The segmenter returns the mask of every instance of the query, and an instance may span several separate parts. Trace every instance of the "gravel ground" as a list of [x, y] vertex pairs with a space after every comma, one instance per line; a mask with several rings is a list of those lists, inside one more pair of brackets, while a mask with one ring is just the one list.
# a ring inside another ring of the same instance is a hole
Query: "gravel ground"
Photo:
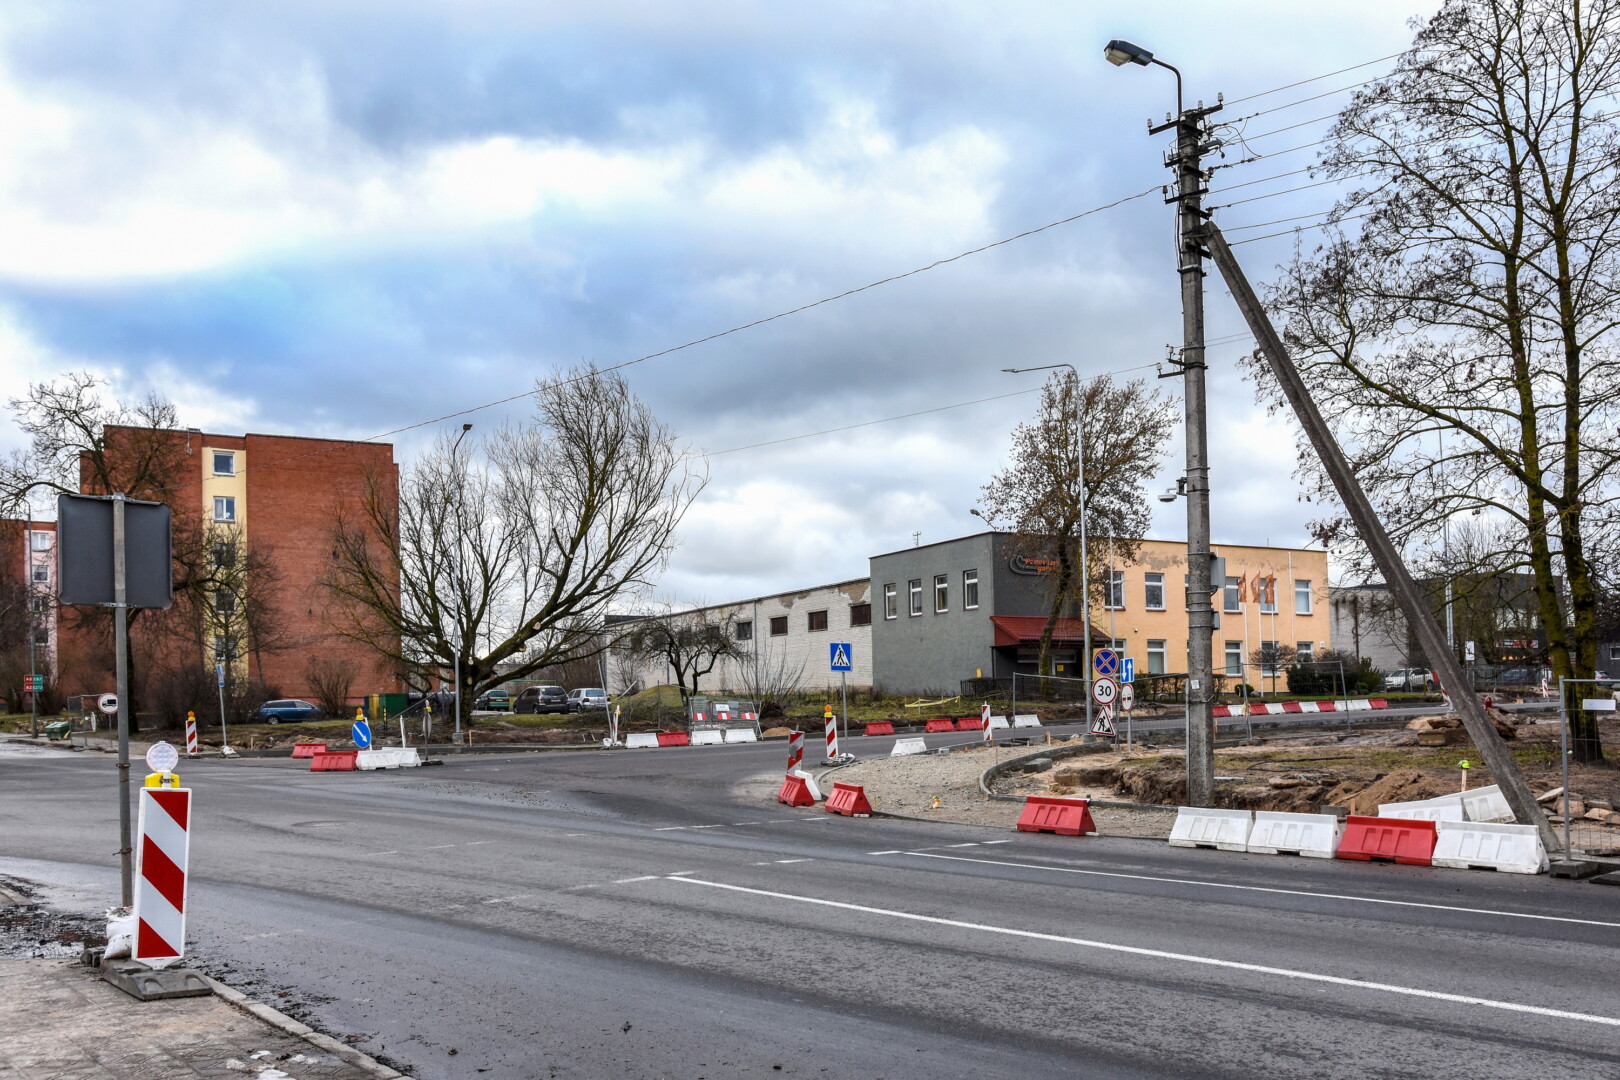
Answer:
[[[978, 788], [980, 774], [998, 762], [1030, 753], [1039, 747], [1010, 749], [974, 748], [947, 753], [864, 759], [844, 768], [816, 771], [824, 793], [836, 781], [862, 785], [876, 810], [883, 813], [1007, 829], [1015, 828], [1024, 803], [986, 798]], [[1174, 809], [1092, 807], [1092, 815], [1101, 835], [1166, 839], [1176, 816]], [[1051, 775], [1050, 771], [1017, 780], [1008, 789], [1019, 794], [1045, 794]]]

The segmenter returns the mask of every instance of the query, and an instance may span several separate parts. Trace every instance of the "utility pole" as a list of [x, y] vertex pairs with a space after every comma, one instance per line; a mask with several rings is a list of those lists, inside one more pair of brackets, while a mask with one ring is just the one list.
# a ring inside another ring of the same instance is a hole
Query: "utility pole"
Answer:
[[1188, 580], [1186, 590], [1189, 635], [1186, 698], [1187, 799], [1190, 806], [1213, 805], [1213, 648], [1214, 612], [1211, 593], [1210, 486], [1208, 457], [1203, 295], [1204, 261], [1208, 254], [1200, 239], [1206, 216], [1201, 206], [1204, 178], [1200, 160], [1205, 118], [1222, 108], [1221, 104], [1205, 107], [1201, 103], [1193, 109], [1182, 107], [1174, 120], [1149, 129], [1151, 135], [1174, 128], [1177, 134], [1176, 149], [1166, 163], [1176, 174], [1178, 256], [1183, 318], [1183, 349], [1177, 365], [1183, 380], [1185, 417]]
[[1495, 729], [1476, 694], [1469, 690], [1459, 659], [1446, 646], [1443, 631], [1354, 474], [1219, 228], [1209, 221], [1199, 230], [1282, 390], [1335, 487], [1340, 498], [1426, 654], [1431, 658], [1444, 686], [1458, 688], [1452, 700], [1473, 743], [1481, 753], [1519, 822], [1536, 826], [1547, 851], [1558, 849], [1558, 838], [1535, 799], [1519, 767]]

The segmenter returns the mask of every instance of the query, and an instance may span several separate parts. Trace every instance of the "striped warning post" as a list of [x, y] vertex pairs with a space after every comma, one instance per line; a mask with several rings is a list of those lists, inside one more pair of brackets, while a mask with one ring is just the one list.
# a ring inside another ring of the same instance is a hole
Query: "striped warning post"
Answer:
[[188, 756], [194, 756], [198, 754], [198, 740], [197, 725], [194, 712], [188, 712], [186, 723], [186, 752]]
[[153, 968], [168, 967], [184, 958], [185, 919], [191, 790], [182, 788], [141, 788], [139, 794], [139, 824], [138, 857], [133, 912], [137, 928], [132, 958]]
[[838, 756], [838, 739], [836, 719], [830, 704], [824, 707], [824, 717], [826, 745], [826, 756], [828, 760], [836, 760]]
[[983, 732], [982, 741], [990, 743], [994, 742], [993, 728], [991, 722], [991, 710], [987, 701], [982, 704], [981, 709], [980, 716]]
[[789, 747], [788, 772], [802, 765], [803, 756], [804, 735], [801, 731], [794, 730], [789, 737]]

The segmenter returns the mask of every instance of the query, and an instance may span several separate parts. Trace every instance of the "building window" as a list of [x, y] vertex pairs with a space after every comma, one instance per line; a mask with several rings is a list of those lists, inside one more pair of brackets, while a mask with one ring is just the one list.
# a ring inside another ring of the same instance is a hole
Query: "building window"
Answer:
[[1149, 610], [1165, 610], [1164, 581], [1164, 575], [1160, 573], [1145, 573], [1144, 578], [1144, 584], [1145, 607]]
[[1296, 651], [1298, 663], [1307, 664], [1314, 662], [1314, 646], [1313, 642], [1308, 641], [1296, 642]]
[[1166, 670], [1166, 641], [1162, 639], [1149, 639], [1147, 643], [1147, 674], [1164, 674]]
[[1225, 674], [1236, 677], [1241, 677], [1243, 666], [1242, 641], [1225, 641]]
[[213, 519], [217, 522], [232, 522], [236, 521], [235, 510], [235, 498], [227, 496], [217, 496], [213, 499], [214, 505]]
[[32, 550], [38, 552], [51, 550], [52, 533], [45, 531], [33, 531], [31, 534], [31, 546]]
[[1257, 580], [1257, 584], [1259, 593], [1261, 597], [1260, 612], [1273, 614], [1277, 613], [1276, 592], [1276, 585], [1275, 576]]
[[232, 649], [228, 636], [215, 634], [213, 639], [214, 659], [215, 664], [229, 663], [232, 659]]
[[36, 593], [31, 597], [30, 604], [30, 609], [37, 613], [43, 613], [48, 610], [50, 601], [48, 596], [44, 594]]
[[787, 616], [775, 616], [770, 619], [770, 632], [771, 636], [785, 636], [788, 632], [788, 620]]
[[934, 601], [936, 614], [948, 611], [948, 577], [944, 574], [934, 576]]
[[743, 621], [739, 621], [735, 623], [734, 634], [735, 640], [742, 641], [747, 641], [752, 640], [753, 634], [753, 623], [750, 619]]
[[234, 594], [224, 590], [214, 593], [214, 607], [217, 614], [228, 615], [235, 613], [236, 605]]
[[1227, 576], [1224, 580], [1224, 612], [1239, 612], [1241, 608], [1241, 582], [1239, 577]]
[[1124, 571], [1110, 570], [1105, 600], [1105, 608], [1112, 610], [1120, 610], [1124, 609], [1125, 588], [1124, 583], [1125, 576]]
[[1609, 650], [1609, 658], [1611, 662], [1620, 661], [1620, 645], [1610, 645]]
[[48, 584], [50, 581], [50, 568], [48, 564], [40, 563], [35, 563], [32, 568], [32, 582], [39, 584]]
[[1277, 662], [1278, 658], [1278, 650], [1277, 643], [1272, 641], [1262, 641], [1259, 648], [1261, 675], [1269, 677], [1274, 677], [1279, 674]]
[[826, 631], [828, 627], [828, 613], [826, 609], [807, 612], [807, 631], [816, 632]]
[[39, 626], [34, 628], [32, 633], [33, 639], [33, 643], [35, 647], [49, 647], [49, 628], [46, 626]]
[[978, 573], [976, 569], [963, 571], [963, 610], [973, 610], [979, 608]]
[[908, 584], [909, 600], [909, 614], [914, 617], [919, 616], [923, 613], [922, 579], [911, 579]]
[[217, 476], [235, 476], [234, 459], [234, 453], [215, 451], [213, 455], [213, 473]]
[[1311, 581], [1307, 579], [1299, 579], [1294, 582], [1295, 590], [1296, 614], [1312, 614], [1312, 596]]
[[215, 569], [226, 569], [234, 567], [236, 561], [235, 544], [228, 542], [216, 542], [213, 547], [213, 560]]
[[871, 624], [872, 618], [872, 607], [870, 603], [851, 604], [850, 613], [850, 626], [867, 626]]

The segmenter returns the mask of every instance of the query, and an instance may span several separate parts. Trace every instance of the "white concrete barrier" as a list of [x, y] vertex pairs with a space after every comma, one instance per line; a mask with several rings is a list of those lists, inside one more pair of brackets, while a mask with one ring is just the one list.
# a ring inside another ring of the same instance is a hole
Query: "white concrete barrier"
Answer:
[[993, 715], [990, 718], [989, 728], [994, 729], [1008, 729], [1010, 725], [1007, 717], [1003, 715]]
[[418, 747], [408, 747], [397, 750], [398, 764], [402, 767], [418, 767], [422, 765], [422, 761]]
[[690, 739], [690, 745], [697, 746], [722, 744], [725, 740], [720, 729], [701, 729], [691, 732]]
[[898, 738], [892, 747], [890, 756], [902, 756], [914, 754], [926, 753], [928, 749], [924, 738], [920, 737]]
[[1435, 821], [1453, 821], [1460, 822], [1466, 820], [1463, 801], [1457, 794], [1425, 800], [1379, 804], [1377, 816]]
[[401, 750], [386, 748], [384, 749], [372, 749], [359, 751], [356, 757], [356, 768], [362, 771], [369, 771], [399, 767]]
[[1464, 869], [1481, 868], [1513, 873], [1538, 874], [1548, 870], [1548, 858], [1535, 826], [1497, 823], [1440, 821], [1437, 825], [1437, 839], [1432, 861], [1435, 866]]
[[1511, 823], [1516, 821], [1515, 814], [1496, 784], [1463, 792], [1460, 797], [1467, 821]]
[[1371, 705], [1369, 699], [1352, 699], [1345, 702], [1346, 711], [1371, 711]]
[[626, 736], [625, 744], [627, 748], [655, 748], [659, 745], [656, 733], [633, 733]]
[[759, 741], [756, 733], [752, 727], [747, 728], [732, 728], [724, 729], [724, 742], [729, 743], [753, 743]]
[[1018, 714], [1013, 717], [1012, 727], [1016, 728], [1039, 727], [1043, 726], [1037, 714]]
[[1249, 835], [1247, 850], [1252, 853], [1273, 854], [1289, 853], [1314, 858], [1333, 858], [1337, 843], [1339, 823], [1335, 815], [1255, 811], [1254, 823]]
[[797, 776], [803, 780], [810, 795], [818, 802], [824, 801], [825, 797], [821, 792], [813, 776], [801, 769], [790, 770], [790, 775]]
[[1253, 821], [1253, 815], [1251, 811], [1187, 807], [1178, 807], [1178, 814], [1169, 839], [1170, 846], [1187, 847], [1210, 847], [1227, 851], [1245, 851]]
[[1314, 701], [1305, 701], [1300, 703], [1300, 708], [1302, 713], [1319, 713], [1318, 703]]

